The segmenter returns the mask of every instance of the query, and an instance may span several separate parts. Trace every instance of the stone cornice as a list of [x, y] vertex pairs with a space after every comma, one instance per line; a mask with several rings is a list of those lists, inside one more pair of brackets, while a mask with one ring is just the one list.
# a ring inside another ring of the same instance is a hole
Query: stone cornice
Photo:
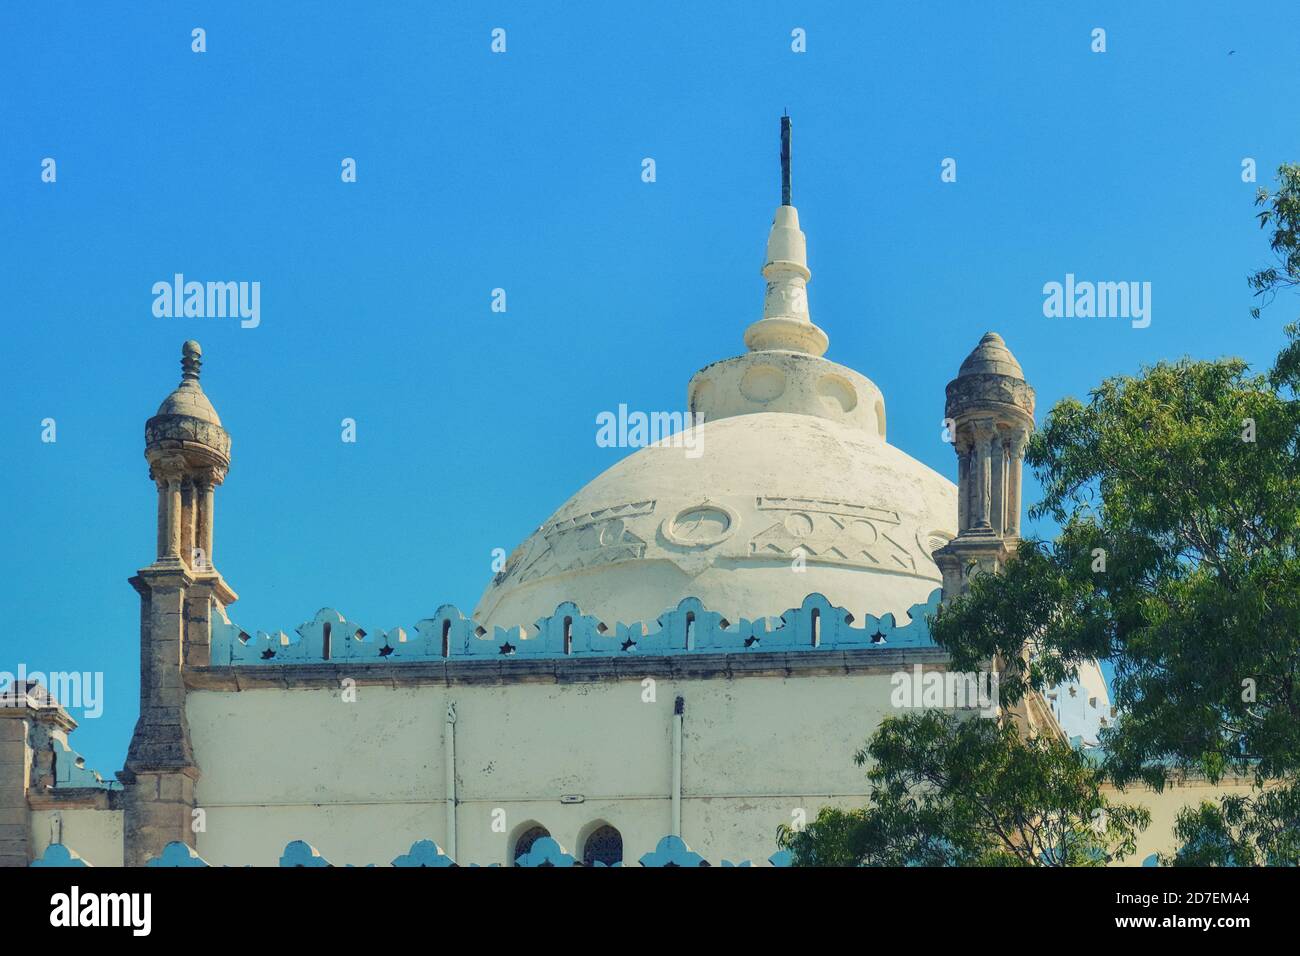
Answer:
[[995, 407], [1009, 412], [1021, 418], [1032, 428], [1035, 399], [1034, 389], [1025, 382], [1004, 375], [988, 373], [979, 373], [960, 377], [949, 382], [946, 388], [945, 416], [952, 418], [958, 418], [972, 411], [985, 413]]
[[229, 434], [219, 425], [188, 415], [174, 414], [152, 416], [146, 423], [145, 436], [147, 452], [156, 455], [171, 451], [188, 451], [217, 471], [213, 478], [219, 484], [229, 466], [231, 442]]
[[110, 790], [92, 787], [46, 789], [42, 791], [32, 790], [28, 795], [28, 804], [31, 810], [61, 810], [74, 809], [117, 810], [121, 809], [122, 789]]
[[53, 725], [64, 732], [70, 732], [76, 729], [77, 723], [63, 707], [56, 702], [41, 688], [42, 696], [34, 696], [30, 693], [24, 692], [20, 700], [16, 700], [13, 691], [0, 695], [0, 718], [28, 719]]
[[381, 662], [370, 661], [283, 664], [273, 668], [256, 665], [188, 667], [184, 673], [187, 688], [197, 690], [236, 691], [258, 689], [337, 689], [342, 678], [350, 679], [361, 685], [404, 687], [435, 685], [503, 685], [521, 683], [566, 684], [616, 680], [639, 681], [646, 678], [686, 680], [808, 676], [838, 674], [885, 675], [918, 664], [944, 670], [949, 659], [946, 652], [936, 647], [887, 648], [675, 655], [633, 655], [615, 658], [563, 658]]

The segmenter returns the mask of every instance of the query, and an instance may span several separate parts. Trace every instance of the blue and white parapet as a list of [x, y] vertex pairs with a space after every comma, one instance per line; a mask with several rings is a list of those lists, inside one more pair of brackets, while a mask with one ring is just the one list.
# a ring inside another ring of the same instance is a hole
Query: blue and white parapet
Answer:
[[941, 590], [935, 589], [926, 603], [911, 606], [907, 624], [898, 624], [893, 614], [867, 617], [862, 627], [854, 627], [854, 616], [819, 593], [809, 594], [799, 607], [788, 609], [778, 617], [741, 618], [736, 625], [690, 596], [652, 622], [617, 623], [613, 632], [596, 617], [585, 615], [571, 602], [561, 603], [551, 616], [538, 619], [532, 627], [495, 627], [493, 635], [449, 604], [415, 625], [413, 635], [401, 627], [371, 632], [328, 607], [296, 629], [296, 639], [281, 631], [251, 635], [221, 615], [213, 622], [210, 657], [211, 666], [277, 664], [479, 660], [514, 658], [618, 657], [630, 654], [674, 655], [700, 653], [739, 653], [935, 647], [928, 624], [940, 607]]
[[[677, 836], [669, 835], [659, 840], [654, 850], [643, 854], [638, 861], [642, 867], [697, 868], [712, 865]], [[571, 867], [583, 865], [550, 836], [539, 838], [528, 852], [517, 859], [515, 865], [521, 867]], [[399, 867], [440, 868], [461, 866], [432, 841], [420, 840], [413, 844], [408, 852], [393, 859], [387, 866]], [[288, 843], [279, 861], [280, 868], [315, 868], [335, 866], [312, 845], [301, 839]], [[168, 843], [160, 855], [146, 862], [148, 867], [210, 867], [194, 849], [181, 842]], [[51, 843], [42, 855], [29, 865], [37, 867], [87, 867], [91, 865], [63, 844]], [[775, 867], [789, 867], [792, 862], [790, 851], [782, 850], [769, 857], [768, 862]], [[723, 859], [722, 867], [748, 867], [753, 865], [748, 859], [737, 864]], [[597, 868], [606, 867], [604, 863], [594, 863]]]

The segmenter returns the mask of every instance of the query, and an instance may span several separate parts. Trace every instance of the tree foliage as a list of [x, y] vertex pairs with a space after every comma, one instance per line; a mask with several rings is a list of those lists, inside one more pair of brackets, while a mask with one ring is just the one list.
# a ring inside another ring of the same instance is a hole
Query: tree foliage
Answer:
[[[1300, 324], [1292, 324], [1272, 370], [1257, 375], [1240, 359], [1161, 362], [1133, 376], [1109, 377], [1084, 400], [1059, 401], [1031, 441], [1025, 458], [1043, 483], [1044, 496], [1030, 514], [1051, 517], [1061, 529], [1054, 542], [1025, 541], [1002, 574], [975, 576], [967, 593], [946, 606], [931, 629], [957, 670], [976, 670], [995, 658], [1012, 663], [1000, 682], [1003, 702], [1012, 703], [1074, 676], [1084, 660], [1108, 660], [1115, 666], [1112, 693], [1121, 719], [1102, 733], [1105, 776], [1121, 786], [1141, 781], [1160, 790], [1172, 776], [1193, 773], [1217, 782], [1230, 774], [1252, 778], [1254, 790], [1183, 810], [1175, 826], [1180, 849], [1162, 862], [1184, 865], [1300, 865], [1300, 400]], [[1109, 811], [1115, 829], [1089, 837], [1085, 824], [1103, 800], [1099, 771], [1060, 742], [1020, 741], [1009, 728], [933, 714], [887, 720], [858, 757], [876, 788], [868, 807], [859, 811], [824, 810], [804, 832], [782, 831], [781, 839], [802, 863], [937, 864], [1094, 863], [1131, 852], [1134, 832], [1147, 820], [1143, 810]], [[1248, 277], [1262, 307], [1300, 284], [1300, 165], [1281, 166], [1276, 189], [1256, 197], [1277, 263]]]
[[1029, 666], [1004, 678], [1003, 687], [1012, 699], [1070, 676], [1084, 659], [1109, 659], [1115, 664], [1113, 694], [1124, 720], [1107, 734], [1108, 769], [1121, 784], [1140, 778], [1161, 787], [1171, 769], [1200, 772], [1217, 781], [1226, 771], [1274, 776], [1300, 767], [1300, 460], [1300, 406], [1237, 360], [1206, 362], [1183, 360], [1104, 381], [1086, 404], [1070, 398], [1059, 403], [1031, 442], [1027, 457], [1043, 482], [1045, 494], [1033, 513], [1052, 516], [1062, 528], [1054, 543], [1027, 542], [1003, 575], [981, 577], [940, 615], [932, 631], [962, 669], [995, 655], [1015, 661], [1028, 651]]
[[1219, 803], [1204, 802], [1181, 813], [1174, 828], [1180, 845], [1176, 853], [1162, 856], [1162, 864], [1178, 866], [1300, 866], [1300, 786], [1293, 777], [1289, 783], [1246, 794], [1234, 794], [1223, 797]]
[[795, 866], [954, 866], [1098, 866], [1133, 853], [1137, 834], [1150, 822], [1147, 810], [1113, 804], [1102, 794], [1102, 776], [1084, 755], [1058, 740], [1022, 738], [1013, 728], [988, 719], [965, 719], [939, 711], [887, 718], [867, 746], [855, 755], [859, 766], [870, 764], [867, 776], [874, 787], [869, 807], [858, 810], [823, 809], [803, 831], [782, 827], [777, 840], [793, 853]]
[[[1062, 529], [1054, 543], [1029, 542], [1004, 576], [980, 579], [935, 622], [935, 636], [961, 666], [997, 653], [1010, 660], [1031, 659], [1002, 685], [1013, 698], [1057, 682], [1086, 658], [1109, 659], [1115, 666], [1113, 696], [1123, 716], [1104, 736], [1107, 772], [1121, 785], [1138, 779], [1160, 788], [1174, 772], [1197, 772], [1216, 782], [1229, 773], [1254, 776], [1255, 791], [1188, 809], [1180, 815], [1176, 833], [1183, 848], [1167, 862], [1237, 864], [1296, 862], [1295, 832], [1300, 790], [1300, 404], [1300, 325], [1287, 326], [1288, 342], [1267, 375], [1252, 374], [1242, 360], [1162, 362], [1134, 377], [1107, 378], [1085, 403], [1071, 398], [1058, 404], [1031, 442], [1026, 459], [1042, 479], [1046, 495], [1032, 513], [1053, 517]], [[1300, 166], [1282, 166], [1276, 192], [1260, 191], [1260, 225], [1271, 229], [1277, 264], [1252, 274], [1248, 283], [1266, 305], [1279, 291], [1300, 285]]]

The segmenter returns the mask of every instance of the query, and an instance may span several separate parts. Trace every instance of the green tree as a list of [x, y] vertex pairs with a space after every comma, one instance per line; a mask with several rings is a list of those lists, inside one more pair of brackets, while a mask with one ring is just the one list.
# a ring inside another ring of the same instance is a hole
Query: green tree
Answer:
[[1300, 866], [1300, 787], [1292, 782], [1247, 795], [1234, 794], [1226, 796], [1217, 803], [1205, 802], [1180, 814], [1175, 827], [1175, 835], [1180, 845], [1176, 853], [1162, 856], [1162, 864], [1179, 866]]
[[1054, 543], [1026, 542], [1002, 575], [980, 577], [938, 617], [932, 632], [959, 669], [973, 669], [994, 655], [1031, 663], [1005, 676], [1001, 686], [1011, 701], [1072, 675], [1083, 659], [1109, 659], [1116, 666], [1113, 693], [1123, 720], [1105, 736], [1108, 769], [1120, 784], [1140, 779], [1160, 788], [1171, 771], [1195, 771], [1217, 781], [1227, 770], [1270, 778], [1300, 768], [1300, 510], [1300, 408], [1237, 360], [1183, 361], [1104, 381], [1086, 404], [1070, 398], [1059, 403], [1031, 442], [1027, 457], [1043, 481], [1046, 496], [1032, 511], [1055, 518], [1062, 530]]
[[[1128, 807], [1108, 811], [1114, 829], [1089, 836], [1082, 826], [1101, 805], [1102, 773], [1120, 786], [1140, 781], [1159, 789], [1178, 774], [1197, 773], [1217, 782], [1230, 773], [1254, 778], [1255, 790], [1187, 809], [1176, 822], [1179, 850], [1162, 862], [1183, 865], [1300, 865], [1300, 362], [1300, 323], [1286, 326], [1288, 342], [1267, 374], [1254, 374], [1242, 360], [1162, 362], [1135, 375], [1108, 378], [1084, 400], [1058, 402], [1029, 446], [1027, 456], [1046, 492], [1030, 514], [1052, 517], [1061, 530], [1053, 542], [1026, 541], [1001, 575], [975, 576], [968, 592], [946, 606], [931, 628], [956, 670], [977, 670], [993, 659], [1013, 662], [1000, 681], [1004, 704], [1072, 678], [1085, 660], [1109, 660], [1114, 666], [1113, 696], [1121, 719], [1102, 733], [1107, 756], [1100, 770], [1059, 742], [1021, 740], [1008, 727], [931, 715], [887, 720], [857, 758], [876, 787], [868, 807], [857, 811], [824, 810], [805, 831], [778, 834], [800, 864], [1097, 863], [1132, 851], [1133, 835], [1149, 818]], [[1281, 166], [1276, 191], [1256, 197], [1277, 263], [1248, 277], [1262, 307], [1300, 284], [1300, 165]]]
[[1103, 776], [1084, 755], [1058, 740], [1022, 738], [1013, 727], [978, 718], [963, 719], [937, 710], [886, 719], [865, 749], [854, 756], [859, 766], [870, 764], [867, 776], [874, 787], [869, 806], [855, 811], [826, 808], [803, 830], [782, 827], [777, 841], [791, 852], [796, 866], [1083, 866], [1102, 865], [1133, 853], [1137, 833], [1150, 822], [1147, 810], [1112, 804], [1102, 793]]
[[[1053, 517], [1062, 529], [1054, 543], [1027, 542], [1002, 576], [980, 578], [935, 621], [934, 634], [962, 669], [993, 656], [1030, 661], [1002, 682], [1011, 700], [1071, 675], [1084, 658], [1110, 659], [1115, 665], [1114, 697], [1122, 719], [1103, 734], [1107, 772], [1120, 784], [1142, 780], [1160, 789], [1173, 773], [1196, 772], [1216, 782], [1229, 772], [1254, 776], [1256, 792], [1191, 809], [1179, 818], [1180, 855], [1170, 862], [1295, 863], [1295, 842], [1278, 836], [1295, 827], [1300, 790], [1300, 407], [1300, 338], [1295, 324], [1287, 326], [1288, 343], [1267, 375], [1252, 374], [1241, 360], [1160, 363], [1137, 376], [1109, 378], [1084, 401], [1060, 401], [1032, 441], [1026, 458], [1042, 479], [1046, 495], [1031, 513]], [[1300, 166], [1283, 166], [1276, 193], [1261, 192], [1261, 225], [1272, 228], [1278, 264], [1250, 276], [1250, 285], [1265, 301], [1300, 282]]]

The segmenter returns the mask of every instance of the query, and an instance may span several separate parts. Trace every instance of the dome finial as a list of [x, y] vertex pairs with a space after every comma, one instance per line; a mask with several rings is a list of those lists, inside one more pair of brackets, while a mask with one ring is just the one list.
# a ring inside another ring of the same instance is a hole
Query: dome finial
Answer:
[[745, 333], [745, 343], [751, 351], [782, 350], [820, 356], [825, 353], [829, 341], [826, 333], [812, 322], [809, 314], [806, 285], [812, 276], [807, 266], [806, 237], [800, 228], [797, 210], [791, 203], [790, 149], [791, 123], [788, 114], [781, 118], [782, 203], [776, 211], [767, 245], [767, 254], [762, 273], [767, 281], [763, 318], [749, 326]]
[[182, 383], [189, 382], [199, 383], [202, 360], [202, 352], [199, 343], [194, 340], [188, 340], [183, 344], [181, 364], [182, 368]]

